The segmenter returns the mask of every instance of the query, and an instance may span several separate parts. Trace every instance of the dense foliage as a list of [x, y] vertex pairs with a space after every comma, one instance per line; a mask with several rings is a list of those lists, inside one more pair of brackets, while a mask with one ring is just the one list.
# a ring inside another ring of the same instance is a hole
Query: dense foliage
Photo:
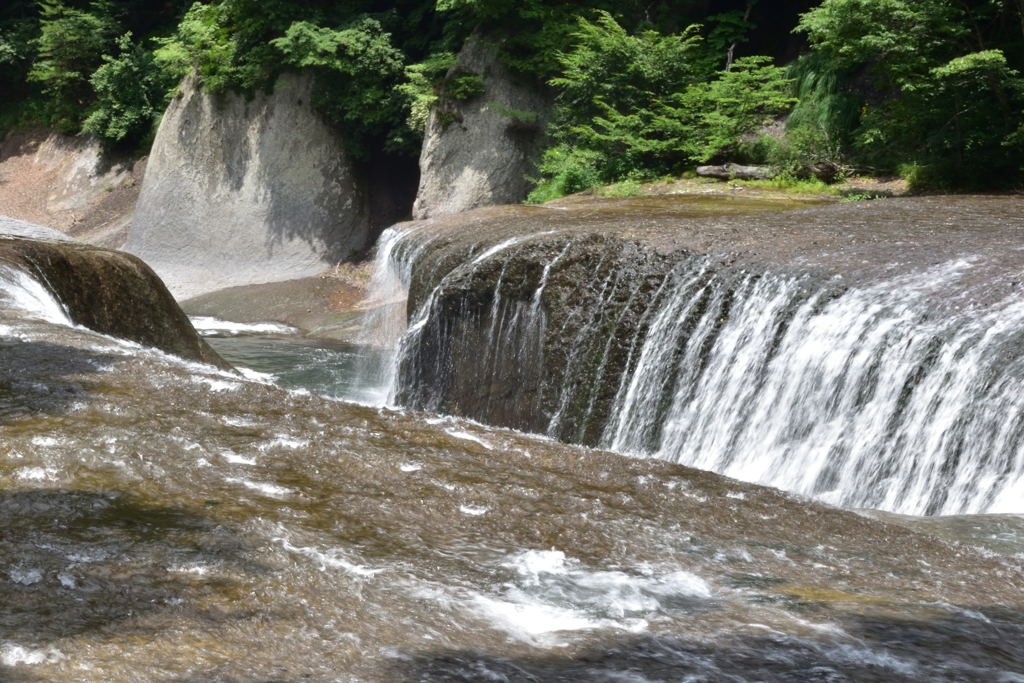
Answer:
[[678, 34], [664, 35], [649, 29], [632, 36], [608, 13], [600, 13], [595, 21], [579, 19], [579, 31], [572, 36], [573, 50], [560, 54], [561, 74], [550, 81], [559, 91], [555, 122], [550, 131], [555, 144], [546, 151], [540, 168], [545, 177], [531, 197], [537, 201], [596, 185], [682, 172], [686, 167], [728, 154], [740, 141], [792, 105], [783, 71], [764, 57], [740, 58], [732, 63], [729, 70], [717, 71], [709, 69], [698, 27], [692, 26]]
[[[501, 59], [522, 77], [556, 96], [535, 199], [607, 183], [681, 173], [701, 162], [730, 160], [769, 163], [794, 176], [824, 164], [841, 172], [903, 173], [919, 185], [958, 188], [1021, 184], [1024, 130], [1024, 0], [720, 0], [522, 0], [347, 0], [9, 0], [0, 9], [0, 130], [41, 123], [72, 133], [87, 132], [110, 144], [143, 149], [179, 81], [191, 72], [210, 93], [268, 90], [283, 70], [305, 71], [316, 79], [314, 104], [327, 121], [341, 129], [352, 153], [364, 159], [385, 150], [414, 157], [430, 110], [445, 111], [445, 102], [482, 96], [482, 76], [459, 69], [455, 55], [467, 37], [474, 34], [495, 46]], [[514, 112], [517, 119], [535, 121], [539, 112]], [[785, 134], [761, 135], [785, 120]]]
[[[1006, 0], [971, 2], [948, 0], [828, 0], [802, 16], [797, 28], [808, 35], [818, 66], [818, 77], [832, 80], [829, 96], [843, 95], [846, 108], [858, 108], [845, 116], [826, 115], [822, 123], [828, 135], [844, 141], [843, 149], [856, 163], [884, 170], [911, 164], [913, 181], [960, 187], [988, 186], [1021, 181], [1024, 81], [1015, 65], [1024, 67], [1024, 3]], [[829, 107], [809, 100], [808, 106]]]

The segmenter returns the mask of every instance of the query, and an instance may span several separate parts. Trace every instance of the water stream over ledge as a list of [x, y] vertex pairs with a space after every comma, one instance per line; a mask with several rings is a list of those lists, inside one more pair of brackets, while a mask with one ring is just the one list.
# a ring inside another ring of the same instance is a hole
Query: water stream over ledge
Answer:
[[[485, 229], [427, 225], [386, 233], [378, 270], [387, 268], [416, 293], [390, 392], [391, 403], [466, 416], [635, 455], [668, 460], [807, 495], [841, 506], [876, 508], [909, 514], [1024, 513], [1024, 401], [1018, 389], [1024, 378], [1024, 305], [1013, 288], [998, 296], [1000, 279], [1019, 277], [1023, 263], [993, 264], [1010, 256], [958, 251], [937, 238], [925, 265], [904, 266], [904, 275], [880, 262], [871, 277], [849, 278], [818, 266], [795, 269], [686, 253], [664, 257], [632, 238], [595, 237], [593, 227], [561, 217], [493, 217]], [[1014, 227], [1001, 226], [1000, 239]]]

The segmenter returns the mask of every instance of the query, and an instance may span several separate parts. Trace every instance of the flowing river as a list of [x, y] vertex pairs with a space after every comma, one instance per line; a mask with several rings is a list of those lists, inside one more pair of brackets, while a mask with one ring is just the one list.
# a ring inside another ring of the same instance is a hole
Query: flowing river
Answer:
[[[335, 681], [340, 680], [865, 681], [1024, 681], [1024, 521], [1014, 513], [931, 517], [839, 509], [798, 495], [683, 466], [671, 458], [629, 457], [452, 417], [393, 407], [402, 366], [385, 341], [429, 329], [425, 312], [405, 333], [387, 327], [400, 303], [382, 287], [374, 339], [361, 346], [306, 340], [282, 328], [219, 329], [215, 321], [199, 321], [220, 353], [246, 371], [241, 375], [189, 362], [73, 326], [44, 286], [17, 270], [0, 267], [0, 678], [7, 680]], [[513, 253], [515, 244], [500, 241], [478, 251], [476, 266]], [[529, 342], [534, 287], [519, 308], [520, 341]], [[644, 339], [669, 338], [674, 311]], [[637, 354], [655, 354], [654, 341], [638, 340]], [[545, 285], [558, 266], [535, 274]]]

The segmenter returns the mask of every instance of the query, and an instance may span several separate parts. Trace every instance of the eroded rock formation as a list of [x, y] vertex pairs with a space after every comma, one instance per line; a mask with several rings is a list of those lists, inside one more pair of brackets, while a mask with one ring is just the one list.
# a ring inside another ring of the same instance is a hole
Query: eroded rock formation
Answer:
[[310, 105], [311, 79], [284, 74], [272, 93], [257, 93], [252, 99], [236, 94], [216, 96], [201, 92], [193, 79], [187, 79], [164, 116], [151, 152], [147, 171], [125, 250], [141, 257], [161, 275], [176, 296], [183, 298], [230, 286], [310, 276], [364, 248], [370, 233], [368, 202], [338, 135], [319, 118]]
[[470, 38], [459, 54], [453, 73], [478, 75], [482, 79], [483, 93], [464, 101], [443, 100], [430, 114], [420, 159], [420, 183], [413, 211], [414, 218], [456, 213], [483, 206], [521, 202], [526, 196], [531, 186], [526, 177], [534, 171], [550, 101], [535, 84], [526, 83], [499, 61], [494, 47], [477, 38]]
[[72, 322], [98, 332], [139, 343], [191, 360], [229, 367], [198, 335], [163, 283], [147, 265], [132, 255], [68, 241], [37, 240], [3, 233], [0, 237], [0, 264], [8, 264], [27, 273], [47, 288], [61, 304]]

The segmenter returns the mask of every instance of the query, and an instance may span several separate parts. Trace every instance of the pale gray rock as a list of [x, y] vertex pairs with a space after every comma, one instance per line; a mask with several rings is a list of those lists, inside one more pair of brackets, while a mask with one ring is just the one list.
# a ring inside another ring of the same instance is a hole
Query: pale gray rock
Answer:
[[278, 281], [312, 275], [364, 248], [369, 237], [369, 214], [366, 200], [338, 134], [331, 130], [310, 107], [312, 79], [284, 74], [271, 93], [257, 93], [251, 100], [237, 93], [218, 97], [200, 91], [193, 78], [186, 79], [164, 116], [153, 145], [143, 185], [124, 250], [141, 257], [155, 269], [179, 299], [230, 286]]
[[9, 217], [0, 215], [0, 236], [8, 236], [29, 238], [39, 240], [72, 241], [66, 234], [52, 228], [35, 224]]
[[727, 163], [723, 165], [715, 165], [697, 166], [696, 175], [703, 177], [710, 177], [728, 180], [766, 180], [777, 176], [777, 171], [770, 167], [741, 165], [733, 163]]
[[452, 73], [473, 73], [483, 78], [484, 93], [465, 101], [442, 101], [430, 113], [420, 158], [420, 182], [413, 210], [414, 218], [456, 213], [483, 206], [521, 202], [530, 190], [530, 183], [525, 177], [534, 172], [550, 102], [546, 94], [536, 85], [518, 77], [499, 61], [494, 47], [476, 38], [470, 38], [461, 50]]

